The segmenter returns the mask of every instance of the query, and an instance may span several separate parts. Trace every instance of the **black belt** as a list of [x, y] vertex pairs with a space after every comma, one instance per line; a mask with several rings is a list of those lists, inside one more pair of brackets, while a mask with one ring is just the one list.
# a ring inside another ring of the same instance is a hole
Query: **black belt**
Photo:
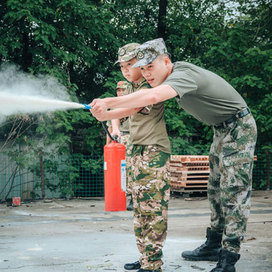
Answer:
[[238, 118], [242, 118], [249, 114], [250, 114], [250, 110], [247, 108], [245, 108], [239, 111], [233, 116], [229, 119], [217, 125], [215, 125], [213, 126], [217, 129], [224, 128], [229, 124], [232, 123], [238, 119]]

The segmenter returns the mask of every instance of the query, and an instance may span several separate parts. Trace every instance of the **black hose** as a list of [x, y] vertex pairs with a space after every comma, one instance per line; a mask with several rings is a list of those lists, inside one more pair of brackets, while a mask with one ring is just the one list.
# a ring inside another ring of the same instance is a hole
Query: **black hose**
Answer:
[[110, 132], [109, 132], [105, 121], [103, 121], [101, 122], [104, 129], [108, 135], [111, 139], [111, 140], [116, 141], [118, 141], [118, 136], [116, 135], [111, 135]]

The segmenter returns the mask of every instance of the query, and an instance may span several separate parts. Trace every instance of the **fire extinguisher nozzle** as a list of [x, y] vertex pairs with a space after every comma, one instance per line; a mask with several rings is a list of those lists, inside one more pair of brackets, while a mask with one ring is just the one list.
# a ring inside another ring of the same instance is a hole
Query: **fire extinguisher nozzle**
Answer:
[[85, 109], [90, 110], [92, 107], [86, 104], [83, 104], [84, 108], [82, 109]]

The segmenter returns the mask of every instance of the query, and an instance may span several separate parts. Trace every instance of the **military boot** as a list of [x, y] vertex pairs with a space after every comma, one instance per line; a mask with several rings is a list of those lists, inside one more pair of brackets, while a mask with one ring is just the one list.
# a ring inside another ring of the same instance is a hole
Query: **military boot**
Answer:
[[222, 247], [221, 243], [222, 239], [222, 233], [219, 233], [215, 231], [213, 231], [209, 228], [207, 228], [207, 232], [206, 237], [207, 238], [206, 242], [199, 247], [192, 251], [186, 251], [182, 252], [182, 257], [186, 259], [186, 260], [201, 261], [218, 261], [219, 257], [220, 250]]
[[235, 266], [236, 262], [240, 259], [240, 254], [233, 252], [231, 252], [225, 249], [221, 249], [219, 256], [219, 260], [215, 268], [210, 271], [211, 272], [235, 272], [236, 270], [234, 264]]
[[132, 195], [130, 201], [130, 202], [128, 206], [127, 205], [127, 210], [130, 211], [134, 210], [133, 209], [133, 202]]
[[138, 261], [137, 261], [133, 263], [128, 263], [124, 265], [124, 268], [127, 270], [136, 270], [140, 268], [141, 266], [140, 262]]
[[150, 270], [140, 269], [136, 272], [161, 272], [161, 269], [157, 270]]

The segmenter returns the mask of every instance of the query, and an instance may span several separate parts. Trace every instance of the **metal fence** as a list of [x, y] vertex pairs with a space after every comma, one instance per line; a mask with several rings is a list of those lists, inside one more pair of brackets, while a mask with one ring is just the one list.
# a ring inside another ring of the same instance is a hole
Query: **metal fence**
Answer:
[[[32, 168], [26, 168], [22, 169], [19, 165], [8, 157], [0, 154], [0, 201], [4, 201], [13, 197], [21, 197], [22, 200], [39, 198], [46, 197], [44, 198], [74, 197], [102, 197], [104, 193], [103, 155], [93, 157], [80, 154], [63, 157], [56, 157], [44, 160], [44, 188], [42, 185], [41, 172], [37, 176], [37, 171], [29, 170]], [[254, 163], [253, 176], [253, 188], [257, 190], [260, 189], [271, 189], [271, 150], [267, 148], [266, 152], [256, 151], [257, 159]], [[33, 164], [39, 165], [39, 161], [33, 161]], [[45, 165], [50, 161], [50, 167]], [[190, 154], [193, 155], [201, 155], [199, 154]]]
[[[72, 155], [68, 157], [66, 156], [51, 157], [50, 160], [48, 158], [44, 158], [43, 172], [44, 178], [41, 178], [41, 171], [38, 176], [36, 171], [33, 170], [35, 165], [39, 168], [41, 162], [33, 160], [31, 167], [22, 169], [13, 161], [8, 157], [2, 154], [0, 157], [0, 201], [4, 201], [7, 199], [14, 197], [21, 197], [21, 200], [43, 198], [57, 198], [64, 197], [68, 198], [73, 197], [100, 197], [104, 195], [104, 184], [103, 161], [103, 156], [93, 156], [93, 157], [80, 154]], [[50, 161], [50, 168], [48, 165], [48, 161]]]
[[257, 161], [255, 161], [253, 171], [253, 188], [259, 190], [257, 189], [262, 189], [262, 190], [266, 189], [268, 190], [272, 189], [272, 168], [271, 157], [272, 149], [268, 148], [261, 151], [262, 150], [257, 150], [256, 153], [257, 157]]

